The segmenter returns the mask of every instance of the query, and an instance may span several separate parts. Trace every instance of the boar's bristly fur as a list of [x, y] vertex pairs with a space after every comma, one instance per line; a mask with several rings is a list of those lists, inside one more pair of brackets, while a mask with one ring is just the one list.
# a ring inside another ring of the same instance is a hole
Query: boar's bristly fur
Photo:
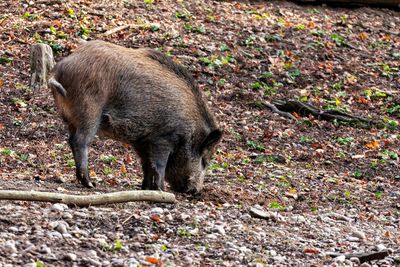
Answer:
[[57, 106], [70, 131], [69, 143], [75, 159], [77, 177], [84, 186], [92, 187], [88, 173], [88, 146], [96, 134], [125, 142], [131, 144], [141, 158], [144, 177], [142, 185], [142, 189], [164, 190], [164, 179], [168, 181], [175, 191], [199, 192], [203, 185], [204, 172], [215, 146], [221, 138], [222, 134], [206, 104], [200, 91], [194, 80], [187, 70], [159, 52], [149, 49], [131, 49], [101, 41], [90, 41], [80, 47], [73, 53], [59, 62], [55, 67], [49, 82]]

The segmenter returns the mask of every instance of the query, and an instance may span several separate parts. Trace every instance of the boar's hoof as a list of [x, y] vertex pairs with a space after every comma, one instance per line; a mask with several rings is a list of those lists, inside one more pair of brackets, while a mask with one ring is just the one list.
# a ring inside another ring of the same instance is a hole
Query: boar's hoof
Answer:
[[94, 188], [96, 186], [95, 183], [90, 182], [92, 181], [82, 181], [82, 185], [88, 188]]

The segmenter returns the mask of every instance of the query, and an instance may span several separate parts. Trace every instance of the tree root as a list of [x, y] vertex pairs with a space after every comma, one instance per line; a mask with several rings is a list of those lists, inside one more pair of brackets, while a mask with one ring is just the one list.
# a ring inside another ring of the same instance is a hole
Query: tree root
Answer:
[[47, 192], [28, 191], [8, 190], [0, 190], [0, 200], [38, 201], [42, 202], [63, 203], [69, 205], [74, 205], [82, 207], [97, 205], [111, 204], [135, 201], [166, 202], [164, 203], [176, 203], [175, 194], [160, 191], [142, 190], [125, 191], [94, 195], [74, 195], [57, 193]]
[[287, 118], [296, 120], [296, 117], [292, 114], [295, 113], [301, 116], [307, 116], [311, 115], [320, 120], [332, 121], [337, 120], [335, 121], [343, 122], [358, 126], [369, 128], [377, 126], [376, 122], [360, 117], [352, 115], [348, 113], [336, 110], [321, 110], [307, 103], [302, 102], [297, 100], [277, 100], [272, 103], [265, 101], [264, 103], [271, 111]]

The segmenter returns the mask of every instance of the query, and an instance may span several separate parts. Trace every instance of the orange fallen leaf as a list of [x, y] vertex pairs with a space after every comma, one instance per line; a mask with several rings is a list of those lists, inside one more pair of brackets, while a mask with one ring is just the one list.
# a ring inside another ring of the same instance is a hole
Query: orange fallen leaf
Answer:
[[314, 28], [315, 27], [315, 23], [313, 21], [309, 21], [311, 22], [308, 22], [308, 27], [310, 28]]
[[95, 171], [91, 170], [89, 173], [90, 178], [91, 177], [95, 177], [97, 175]]
[[161, 220], [158, 216], [154, 215], [153, 215], [149, 217], [151, 218], [149, 219], [151, 219], [156, 222], [161, 222]]
[[130, 147], [130, 145], [126, 143], [123, 143], [123, 147], [129, 149]]
[[292, 112], [292, 115], [296, 118], [300, 118], [300, 115], [296, 112]]
[[304, 253], [315, 254], [319, 254], [320, 252], [321, 251], [317, 248], [310, 247], [306, 247], [303, 251]]
[[145, 260], [146, 261], [153, 264], [160, 265], [161, 265], [162, 261], [159, 259], [152, 257], [146, 257]]
[[0, 123], [0, 130], [6, 129], [5, 128], [4, 124]]
[[366, 144], [365, 145], [366, 148], [374, 149], [379, 148], [379, 143], [380, 145], [379, 141], [374, 140], [374, 141], [371, 142]]
[[367, 101], [369, 100], [363, 97], [359, 97], [356, 101], [357, 103], [364, 104], [368, 104], [369, 101]]
[[120, 168], [120, 171], [123, 173], [127, 173], [127, 172], [126, 168], [124, 164], [122, 164]]
[[0, 79], [0, 89], [4, 84], [4, 80]]
[[359, 34], [358, 37], [360, 40], [367, 40], [368, 38], [368, 34], [365, 32], [363, 32]]
[[133, 160], [131, 154], [127, 154], [127, 155], [125, 159], [126, 163], [131, 163]]

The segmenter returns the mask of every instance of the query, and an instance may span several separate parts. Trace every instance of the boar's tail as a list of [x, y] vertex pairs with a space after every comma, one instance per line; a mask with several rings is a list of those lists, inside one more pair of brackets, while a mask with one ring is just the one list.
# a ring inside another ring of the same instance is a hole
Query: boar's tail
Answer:
[[48, 82], [48, 83], [50, 86], [55, 88], [59, 94], [61, 94], [64, 98], [65, 96], [66, 98], [67, 92], [63, 86], [56, 80], [54, 78], [50, 78]]

